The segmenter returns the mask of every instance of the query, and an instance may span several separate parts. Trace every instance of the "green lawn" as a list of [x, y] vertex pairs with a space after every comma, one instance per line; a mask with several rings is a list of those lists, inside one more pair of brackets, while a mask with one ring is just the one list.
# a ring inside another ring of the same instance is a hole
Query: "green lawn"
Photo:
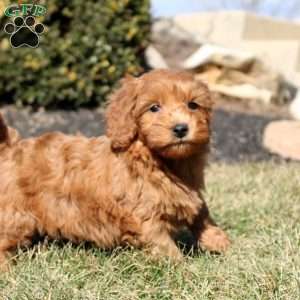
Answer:
[[40, 245], [26, 252], [19, 252], [16, 264], [11, 268], [11, 272], [0, 274], [0, 299], [81, 299], [129, 300], [140, 299], [196, 299], [265, 299], [300, 300], [300, 164], [290, 164], [259, 163], [230, 166], [213, 164], [207, 171], [207, 199], [213, 215], [220, 225], [227, 229], [233, 241], [232, 247], [226, 255], [216, 256], [203, 253], [193, 257], [187, 257], [185, 261], [179, 265], [175, 265], [165, 259], [154, 263], [140, 251], [117, 251], [112, 254], [102, 252], [96, 249], [84, 249], [84, 247], [61, 246], [54, 244], [47, 246]]

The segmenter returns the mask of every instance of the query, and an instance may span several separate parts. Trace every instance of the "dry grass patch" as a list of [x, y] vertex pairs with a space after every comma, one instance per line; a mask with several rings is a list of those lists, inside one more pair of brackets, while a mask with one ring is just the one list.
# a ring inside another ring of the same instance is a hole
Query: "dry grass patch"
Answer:
[[63, 246], [54, 243], [47, 246], [39, 245], [32, 249], [24, 252], [20, 251], [16, 258], [17, 262], [12, 268], [10, 273], [0, 274], [0, 299], [12, 299], [21, 300], [46, 299], [61, 300], [66, 299], [79, 300], [90, 299], [117, 300], [154, 299], [167, 300], [184, 299], [188, 300], [213, 299], [272, 299], [293, 300], [300, 299], [300, 257], [299, 253], [300, 243], [300, 164], [284, 164], [261, 163], [229, 166], [214, 164], [207, 171], [207, 197], [212, 212], [221, 225], [227, 229], [235, 244], [225, 256], [215, 256], [204, 253], [186, 259], [181, 265], [175, 265], [167, 260], [153, 262], [140, 251], [118, 251], [107, 253], [94, 248], [74, 247], [68, 244]]

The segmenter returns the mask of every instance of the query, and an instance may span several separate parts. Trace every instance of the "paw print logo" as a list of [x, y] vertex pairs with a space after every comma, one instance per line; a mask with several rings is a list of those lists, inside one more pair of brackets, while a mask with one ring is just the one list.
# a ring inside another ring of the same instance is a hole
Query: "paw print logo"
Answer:
[[26, 46], [31, 48], [35, 48], [39, 46], [40, 35], [44, 32], [45, 28], [43, 24], [39, 23], [36, 24], [35, 18], [32, 16], [27, 16], [26, 18], [22, 17], [16, 17], [12, 23], [6, 23], [4, 30], [6, 33], [11, 35], [10, 40], [11, 46], [15, 48], [20, 48], [18, 47]]

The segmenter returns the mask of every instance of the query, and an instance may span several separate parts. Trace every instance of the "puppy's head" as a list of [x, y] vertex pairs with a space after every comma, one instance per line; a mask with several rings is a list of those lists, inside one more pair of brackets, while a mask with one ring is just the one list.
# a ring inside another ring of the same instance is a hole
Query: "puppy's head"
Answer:
[[144, 75], [138, 78], [127, 78], [122, 82], [122, 86], [113, 96], [108, 107], [106, 115], [107, 121], [107, 135], [112, 139], [112, 148], [119, 151], [126, 150], [132, 142], [138, 139], [144, 142], [147, 147], [162, 157], [177, 159], [187, 157], [197, 152], [201, 146], [208, 143], [210, 134], [209, 130], [212, 102], [210, 94], [206, 85], [193, 80], [193, 76], [185, 72], [181, 72], [162, 70], [155, 70]]

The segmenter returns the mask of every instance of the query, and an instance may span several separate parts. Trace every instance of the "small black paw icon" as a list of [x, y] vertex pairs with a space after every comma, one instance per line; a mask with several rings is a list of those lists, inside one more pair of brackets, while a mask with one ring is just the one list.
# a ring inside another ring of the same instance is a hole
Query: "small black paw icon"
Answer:
[[39, 43], [39, 35], [44, 32], [44, 25], [40, 23], [36, 24], [34, 17], [28, 15], [25, 19], [22, 17], [16, 17], [12, 23], [6, 23], [4, 30], [6, 33], [11, 35], [10, 40], [12, 47], [17, 48], [24, 46], [34, 48], [38, 47]]

